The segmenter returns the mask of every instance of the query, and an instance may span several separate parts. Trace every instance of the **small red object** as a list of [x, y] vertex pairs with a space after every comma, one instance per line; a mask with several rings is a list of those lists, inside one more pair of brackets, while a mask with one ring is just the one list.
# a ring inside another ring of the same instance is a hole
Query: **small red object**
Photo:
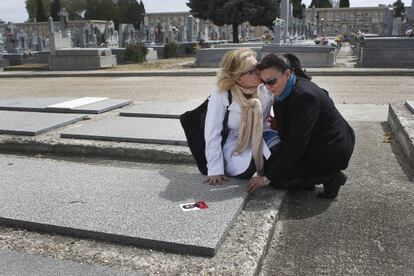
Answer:
[[196, 207], [197, 207], [201, 209], [206, 209], [208, 208], [207, 204], [203, 201], [198, 201], [195, 203]]

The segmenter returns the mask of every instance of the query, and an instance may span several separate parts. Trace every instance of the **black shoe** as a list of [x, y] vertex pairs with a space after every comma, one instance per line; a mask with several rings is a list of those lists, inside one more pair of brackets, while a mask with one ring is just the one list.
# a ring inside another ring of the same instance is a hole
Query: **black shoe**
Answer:
[[328, 180], [323, 183], [324, 188], [324, 192], [318, 194], [318, 198], [332, 199], [336, 198], [341, 187], [341, 186], [345, 184], [347, 180], [347, 176], [343, 173], [342, 172], [338, 172], [334, 174], [328, 179]]
[[305, 192], [306, 191], [315, 191], [315, 186], [317, 185], [313, 184], [311, 184], [304, 187]]

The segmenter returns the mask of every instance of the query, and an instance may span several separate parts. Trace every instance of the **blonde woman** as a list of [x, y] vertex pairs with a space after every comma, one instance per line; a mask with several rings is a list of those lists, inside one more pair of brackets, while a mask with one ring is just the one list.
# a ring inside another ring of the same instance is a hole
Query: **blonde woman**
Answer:
[[[240, 48], [227, 53], [223, 58], [219, 75], [217, 88], [213, 89], [210, 98], [207, 111], [205, 129], [206, 154], [208, 174], [207, 182], [211, 184], [219, 184], [227, 180], [226, 176], [248, 179], [256, 172], [259, 176], [263, 176], [264, 157], [268, 159], [271, 153], [263, 138], [263, 132], [271, 129], [267, 121], [273, 101], [273, 96], [262, 84], [256, 69], [257, 60], [255, 52], [247, 48]], [[229, 112], [228, 121], [229, 134], [223, 146], [221, 132], [223, 128], [223, 120], [228, 108]], [[230, 105], [227, 90], [232, 93], [232, 101]]]

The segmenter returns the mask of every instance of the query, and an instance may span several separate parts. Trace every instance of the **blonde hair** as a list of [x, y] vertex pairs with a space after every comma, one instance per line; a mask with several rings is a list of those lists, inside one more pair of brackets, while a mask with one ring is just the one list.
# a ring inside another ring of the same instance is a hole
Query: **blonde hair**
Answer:
[[235, 85], [237, 80], [248, 70], [251, 65], [247, 62], [247, 58], [252, 56], [256, 58], [256, 53], [252, 50], [248, 48], [237, 48], [239, 49], [232, 50], [226, 53], [223, 58], [220, 64], [221, 70], [218, 77], [218, 86], [221, 91], [233, 90], [233, 86]]

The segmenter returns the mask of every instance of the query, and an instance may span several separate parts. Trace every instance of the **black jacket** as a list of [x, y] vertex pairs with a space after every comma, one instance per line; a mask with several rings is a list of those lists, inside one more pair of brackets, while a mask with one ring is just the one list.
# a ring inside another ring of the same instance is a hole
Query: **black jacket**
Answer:
[[296, 83], [292, 90], [291, 94], [281, 102], [275, 102], [274, 107], [275, 117], [278, 125], [280, 137], [282, 141], [282, 147], [281, 151], [270, 158], [266, 164], [265, 171], [265, 175], [272, 180], [290, 179], [302, 177], [319, 176], [324, 176], [347, 168], [351, 156], [354, 148], [355, 140], [355, 136], [353, 130], [337, 110], [333, 102], [326, 91], [320, 88], [312, 82], [303, 78], [298, 78]]

